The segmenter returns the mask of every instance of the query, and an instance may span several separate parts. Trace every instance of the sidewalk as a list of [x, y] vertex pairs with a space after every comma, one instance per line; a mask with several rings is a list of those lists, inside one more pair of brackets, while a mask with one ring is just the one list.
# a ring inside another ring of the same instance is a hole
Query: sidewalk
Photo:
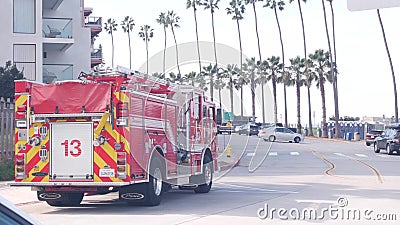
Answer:
[[[217, 150], [218, 154], [218, 163], [220, 167], [220, 171], [226, 171], [237, 166], [240, 160], [241, 155], [243, 151], [233, 148], [229, 144], [225, 146], [225, 150], [222, 144], [219, 146], [219, 150]], [[230, 152], [229, 150], [230, 147]]]

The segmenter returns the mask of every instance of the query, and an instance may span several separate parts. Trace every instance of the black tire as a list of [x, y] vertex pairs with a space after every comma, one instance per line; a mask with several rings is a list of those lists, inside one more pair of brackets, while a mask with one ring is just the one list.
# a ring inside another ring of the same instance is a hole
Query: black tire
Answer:
[[366, 141], [366, 145], [369, 146], [372, 144], [368, 142], [367, 143]]
[[299, 143], [301, 141], [300, 137], [295, 137], [294, 140], [295, 143]]
[[211, 189], [212, 185], [213, 173], [213, 163], [210, 157], [211, 156], [205, 155], [203, 161], [204, 159], [203, 166], [203, 175], [202, 180], [204, 183], [199, 185], [194, 189], [195, 193], [208, 193]]
[[268, 139], [269, 142], [274, 142], [276, 139], [277, 138], [273, 135], [270, 135]]
[[83, 198], [84, 194], [83, 192], [73, 192], [71, 193], [62, 193], [62, 197], [61, 199], [53, 200], [46, 200], [47, 204], [51, 206], [58, 207], [64, 207], [75, 206], [79, 206]]
[[378, 147], [376, 141], [373, 146], [374, 147], [374, 151], [375, 153], [379, 153], [380, 151], [380, 149]]
[[165, 173], [164, 168], [160, 158], [158, 157], [154, 157], [156, 158], [153, 158], [150, 165], [149, 178], [149, 182], [145, 184], [146, 192], [147, 192], [145, 205], [150, 206], [156, 206], [160, 204], [162, 198], [165, 175]]
[[390, 144], [387, 144], [386, 149], [386, 151], [388, 155], [392, 155], [392, 151], [390, 149]]

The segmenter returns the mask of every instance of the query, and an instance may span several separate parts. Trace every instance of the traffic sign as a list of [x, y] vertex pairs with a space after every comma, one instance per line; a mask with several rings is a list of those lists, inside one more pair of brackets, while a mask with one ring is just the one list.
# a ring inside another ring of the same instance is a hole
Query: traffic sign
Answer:
[[347, 5], [349, 10], [352, 11], [358, 11], [369, 10], [385, 8], [398, 7], [400, 7], [400, 0], [347, 0]]

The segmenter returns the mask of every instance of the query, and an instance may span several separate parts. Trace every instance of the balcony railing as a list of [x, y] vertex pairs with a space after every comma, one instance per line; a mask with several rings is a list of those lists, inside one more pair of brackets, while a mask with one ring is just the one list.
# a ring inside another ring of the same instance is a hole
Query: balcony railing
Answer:
[[85, 25], [88, 26], [98, 26], [102, 27], [102, 17], [95, 17], [89, 16], [85, 18]]
[[43, 18], [43, 37], [48, 38], [63, 38], [72, 39], [72, 19], [63, 19], [47, 18]]
[[102, 50], [101, 48], [99, 49], [94, 49], [91, 53], [91, 58], [94, 59], [101, 59], [102, 57]]
[[73, 78], [73, 66], [71, 65], [43, 65], [43, 83], [53, 83], [57, 81], [68, 80], [72, 80]]

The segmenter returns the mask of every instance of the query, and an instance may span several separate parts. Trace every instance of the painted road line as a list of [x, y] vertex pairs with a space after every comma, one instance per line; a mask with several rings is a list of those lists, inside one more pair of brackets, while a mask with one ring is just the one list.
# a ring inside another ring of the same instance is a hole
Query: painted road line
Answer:
[[256, 154], [253, 152], [252, 153], [248, 153], [247, 152], [246, 157], [252, 157]]
[[359, 157], [367, 158], [369, 156], [367, 156], [363, 154], [354, 154]]
[[290, 155], [295, 156], [297, 156], [301, 154], [298, 152], [290, 152]]
[[271, 156], [277, 156], [279, 154], [276, 152], [269, 152], [268, 155]]
[[347, 157], [347, 156], [341, 153], [333, 153], [338, 156]]

